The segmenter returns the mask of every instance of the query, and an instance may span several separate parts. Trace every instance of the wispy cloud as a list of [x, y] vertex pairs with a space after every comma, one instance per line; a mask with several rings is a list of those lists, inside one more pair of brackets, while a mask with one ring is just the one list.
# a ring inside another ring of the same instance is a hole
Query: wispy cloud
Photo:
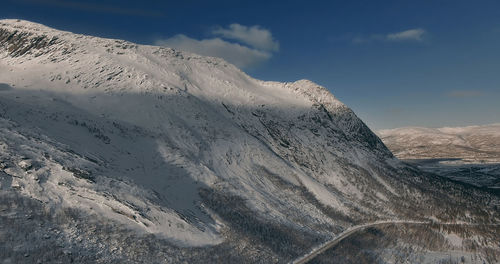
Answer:
[[351, 39], [352, 43], [358, 44], [362, 44], [371, 42], [376, 41], [384, 41], [385, 39], [383, 35], [377, 34], [371, 34], [373, 35], [365, 36], [361, 36], [363, 35], [356, 36]]
[[237, 43], [233, 43], [217, 38], [199, 40], [191, 38], [181, 34], [180, 34], [173, 37], [155, 42], [156, 45], [166, 46], [177, 49], [195, 53], [200, 55], [218, 57], [222, 58], [238, 67], [245, 68], [255, 66], [271, 57], [270, 53], [250, 48]]
[[413, 28], [415, 29], [410, 29], [398, 32], [382, 34], [360, 35], [355, 36], [351, 38], [352, 43], [360, 44], [372, 42], [405, 42], [403, 41], [412, 42], [423, 42], [427, 34], [428, 34], [426, 30], [421, 28]]
[[149, 16], [160, 17], [164, 15], [159, 12], [151, 10], [140, 9], [134, 8], [128, 8], [123, 6], [113, 5], [109, 5], [98, 3], [93, 3], [73, 1], [53, 0], [14, 0], [17, 2], [32, 4], [52, 6], [56, 7], [73, 9], [91, 12], [106, 13], [122, 15], [135, 16]]
[[387, 34], [386, 39], [389, 41], [423, 41], [423, 38], [426, 33], [425, 29], [417, 28], [415, 29], [411, 29], [399, 32]]
[[485, 94], [481, 91], [477, 90], [454, 90], [446, 93], [446, 96], [454, 98], [470, 98], [483, 96]]
[[181, 34], [165, 39], [160, 39], [154, 42], [157, 45], [166, 46], [177, 49], [202, 55], [209, 56], [219, 57], [241, 68], [251, 68], [271, 58], [273, 53], [279, 51], [279, 43], [273, 38], [272, 33], [268, 30], [256, 25], [250, 27], [238, 24], [230, 24], [227, 28], [217, 27], [209, 33], [214, 37], [200, 40]]
[[227, 28], [218, 28], [212, 31], [212, 34], [220, 36], [224, 38], [229, 39], [236, 40], [260, 50], [275, 51], [279, 51], [279, 44], [273, 37], [270, 31], [266, 29], [264, 29], [257, 25], [249, 27], [243, 25], [237, 24], [232, 24]]

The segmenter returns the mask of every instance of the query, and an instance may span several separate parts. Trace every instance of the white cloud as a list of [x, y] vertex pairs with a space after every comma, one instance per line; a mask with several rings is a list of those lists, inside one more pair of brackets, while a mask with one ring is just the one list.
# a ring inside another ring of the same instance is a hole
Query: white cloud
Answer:
[[386, 39], [390, 41], [423, 41], [423, 38], [426, 33], [425, 29], [417, 28], [415, 29], [411, 29], [395, 33], [393, 33], [387, 34]]
[[361, 44], [373, 42], [393, 42], [408, 41], [423, 42], [425, 39], [426, 34], [427, 36], [427, 31], [421, 28], [414, 28], [416, 29], [411, 29], [399, 32], [394, 33], [382, 34], [372, 34], [367, 36], [359, 35], [351, 38], [351, 41], [356, 44]]
[[255, 66], [271, 58], [273, 53], [279, 51], [279, 43], [273, 39], [271, 32], [256, 25], [248, 27], [238, 24], [232, 24], [227, 28], [217, 28], [210, 32], [214, 37], [200, 40], [192, 38], [182, 34], [179, 34], [166, 39], [157, 40], [155, 44], [169, 47], [206, 56], [220, 57], [240, 68], [247, 68]]
[[256, 25], [249, 27], [235, 23], [230, 25], [229, 24], [229, 28], [219, 28], [212, 31], [212, 34], [220, 36], [224, 38], [229, 39], [236, 40], [253, 47], [257, 49], [269, 51], [279, 51], [279, 43], [273, 39], [271, 32]]
[[385, 36], [378, 34], [373, 34], [369, 36], [357, 36], [353, 38], [352, 39], [351, 41], [356, 44], [361, 44], [368, 43], [374, 41], [383, 41], [385, 40]]
[[199, 40], [191, 38], [181, 34], [164, 40], [159, 40], [154, 44], [158, 45], [167, 46], [173, 48], [206, 56], [220, 57], [240, 68], [246, 68], [254, 66], [269, 59], [272, 55], [268, 52], [250, 48], [237, 43], [233, 43], [217, 38]]

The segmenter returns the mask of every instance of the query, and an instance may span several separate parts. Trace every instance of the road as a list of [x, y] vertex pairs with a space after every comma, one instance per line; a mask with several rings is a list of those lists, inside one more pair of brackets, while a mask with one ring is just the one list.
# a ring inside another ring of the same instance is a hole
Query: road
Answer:
[[[400, 220], [390, 220], [386, 221], [379, 221], [351, 227], [345, 230], [337, 236], [318, 247], [313, 249], [311, 252], [291, 262], [294, 264], [303, 264], [308, 262], [327, 250], [333, 247], [347, 237], [356, 232], [367, 228], [381, 225], [390, 224], [429, 224], [452, 225], [466, 225], [470, 226], [485, 225], [483, 224], [461, 223], [445, 223], [426, 221]], [[489, 226], [492, 225], [497, 226], [500, 224], [485, 224]]]

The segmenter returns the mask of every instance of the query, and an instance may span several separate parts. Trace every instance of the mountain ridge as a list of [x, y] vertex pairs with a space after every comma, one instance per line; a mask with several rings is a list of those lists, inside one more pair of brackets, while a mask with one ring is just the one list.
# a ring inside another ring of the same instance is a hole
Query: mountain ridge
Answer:
[[[126, 41], [115, 39], [105, 39], [76, 34], [70, 32], [55, 30], [40, 24], [22, 20], [10, 19], [0, 20], [3, 31], [0, 36], [0, 40], [6, 47], [9, 52], [9, 56], [14, 57], [27, 54], [23, 59], [40, 57], [43, 53], [38, 53], [33, 50], [37, 50], [45, 52], [54, 53], [48, 46], [57, 44], [62, 46], [58, 51], [64, 54], [78, 51], [78, 45], [73, 43], [63, 43], [66, 37], [81, 39], [89, 40], [107, 47], [106, 52], [113, 54], [114, 48], [129, 49], [127, 48], [137, 49], [139, 46], [157, 49], [151, 52], [156, 54], [163, 53], [183, 58], [185, 55], [187, 60], [194, 59], [203, 60], [208, 57], [206, 63], [216, 65], [221, 64], [225, 67], [230, 67], [232, 71], [236, 71], [252, 81], [258, 82], [268, 87], [274, 87], [277, 85], [285, 86], [305, 96], [315, 103], [328, 105], [332, 108], [346, 108], [345, 111], [351, 111], [344, 104], [339, 101], [325, 88], [305, 79], [292, 82], [281, 83], [272, 81], [262, 81], [253, 79], [232, 65], [219, 58], [201, 56], [168, 48], [144, 45], [139, 45]], [[123, 52], [119, 51], [115, 54], [124, 55]], [[79, 51], [87, 54], [90, 51]], [[111, 47], [112, 44], [116, 44], [116, 47]], [[52, 78], [61, 78], [59, 75]], [[113, 78], [117, 75], [115, 75], [108, 78]], [[18, 30], [24, 30], [19, 33]], [[57, 58], [50, 58], [53, 60]]]

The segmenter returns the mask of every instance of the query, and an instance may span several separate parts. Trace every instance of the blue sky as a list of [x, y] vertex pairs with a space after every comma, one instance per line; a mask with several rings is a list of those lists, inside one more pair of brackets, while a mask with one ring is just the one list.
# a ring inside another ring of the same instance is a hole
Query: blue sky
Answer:
[[124, 39], [138, 43], [169, 45], [211, 55], [222, 56], [241, 67], [252, 76], [263, 80], [292, 81], [305, 78], [329, 88], [333, 94], [349, 106], [373, 129], [413, 126], [439, 127], [494, 123], [500, 123], [500, 1], [439, 1], [310, 1], [148, 1], [2, 0], [0, 18], [20, 18], [42, 23], [55, 28], [99, 36]]

